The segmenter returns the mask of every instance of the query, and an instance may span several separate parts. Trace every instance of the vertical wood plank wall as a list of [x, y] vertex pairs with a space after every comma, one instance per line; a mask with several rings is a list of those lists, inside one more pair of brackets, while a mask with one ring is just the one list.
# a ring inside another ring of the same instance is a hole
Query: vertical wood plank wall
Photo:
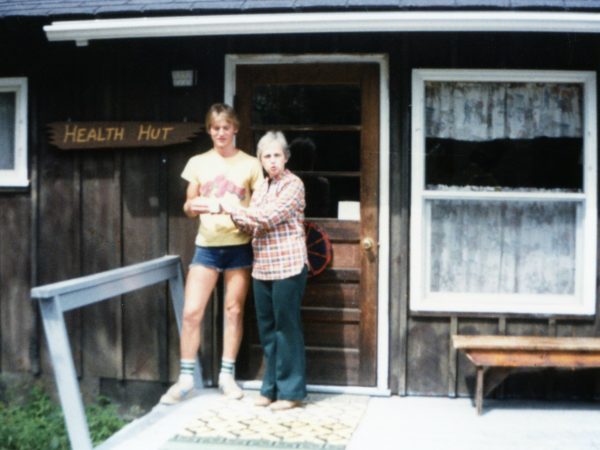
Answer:
[[[45, 43], [39, 41], [36, 61], [23, 60], [0, 70], [0, 76], [27, 75], [30, 86], [30, 122], [39, 124], [35, 129], [30, 128], [30, 161], [34, 162], [31, 189], [0, 191], [0, 340], [0, 372], [52, 373], [37, 319], [37, 312], [29, 297], [30, 287], [131, 264], [167, 254], [180, 254], [185, 263], [191, 257], [197, 223], [184, 217], [182, 207], [186, 184], [180, 178], [181, 170], [189, 157], [210, 145], [210, 141], [201, 135], [193, 143], [161, 148], [62, 151], [49, 145], [45, 124], [55, 121], [140, 120], [163, 121], [203, 121], [205, 110], [223, 95], [222, 78], [209, 71], [200, 73], [197, 87], [178, 91], [171, 87], [170, 68], [178, 64], [176, 55], [167, 44], [155, 42], [156, 49], [130, 42], [118, 51], [110, 44], [78, 50], [75, 46], [49, 46], [46, 52], [40, 52]], [[156, 381], [166, 382], [175, 377], [178, 370], [178, 335], [165, 286], [156, 286], [67, 314], [69, 333], [78, 374], [96, 392], [100, 379]], [[208, 344], [203, 354], [207, 362], [211, 361], [212, 315], [209, 311], [204, 333]], [[204, 51], [196, 65], [213, 64], [214, 56]], [[156, 60], [148, 54], [161, 54]]]
[[[408, 293], [408, 232], [410, 217], [410, 76], [412, 68], [518, 68], [596, 70], [600, 65], [599, 38], [549, 35], [413, 34], [404, 35], [282, 36], [275, 40], [267, 37], [156, 39], [91, 43], [89, 47], [77, 48], [71, 43], [47, 43], [41, 32], [41, 23], [0, 28], [1, 76], [27, 76], [30, 84], [30, 153], [32, 189], [0, 191], [0, 372], [51, 373], [29, 292], [30, 287], [92, 273], [168, 254], [180, 254], [185, 266], [192, 256], [196, 223], [184, 217], [181, 208], [186, 186], [179, 175], [188, 158], [211, 143], [202, 135], [193, 143], [167, 148], [65, 152], [48, 145], [45, 125], [53, 121], [107, 120], [201, 121], [208, 106], [223, 97], [224, 55], [228, 53], [388, 53], [390, 68], [390, 169], [390, 200], [390, 261], [381, 261], [390, 267], [390, 358], [389, 381], [392, 392], [404, 395], [468, 395], [475, 371], [462, 355], [451, 350], [451, 334], [482, 334], [592, 336], [600, 335], [600, 321], [497, 316], [416, 316], [410, 313]], [[68, 314], [68, 322], [78, 373], [92, 385], [100, 379], [163, 382], [175, 377], [178, 370], [178, 337], [164, 286], [157, 286]], [[597, 372], [587, 371], [569, 373], [546, 371], [509, 378], [503, 388], [503, 394], [536, 397], [599, 396], [600, 384]], [[202, 357], [206, 380], [211, 380], [219, 351], [214, 324], [220, 306], [213, 302], [206, 313]], [[197, 68], [199, 80], [194, 88], [174, 89], [170, 83], [170, 69]], [[20, 42], [19, 52], [8, 42]], [[552, 52], [539, 51], [547, 46]]]

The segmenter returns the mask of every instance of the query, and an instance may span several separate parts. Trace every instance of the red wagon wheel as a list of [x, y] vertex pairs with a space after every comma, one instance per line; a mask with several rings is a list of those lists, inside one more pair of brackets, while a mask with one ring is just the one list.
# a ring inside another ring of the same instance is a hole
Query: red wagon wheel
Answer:
[[311, 222], [305, 222], [306, 243], [308, 255], [308, 276], [313, 277], [321, 273], [331, 261], [332, 257], [332, 246], [328, 235], [321, 227]]

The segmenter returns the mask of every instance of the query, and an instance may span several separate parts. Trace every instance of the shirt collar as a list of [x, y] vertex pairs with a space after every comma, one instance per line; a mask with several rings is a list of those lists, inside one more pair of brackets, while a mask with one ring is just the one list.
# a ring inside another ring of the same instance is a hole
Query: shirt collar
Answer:
[[276, 182], [280, 180], [285, 177], [288, 173], [290, 173], [288, 169], [287, 168], [275, 177], [267, 177], [267, 178], [269, 182], [270, 183], [274, 181]]

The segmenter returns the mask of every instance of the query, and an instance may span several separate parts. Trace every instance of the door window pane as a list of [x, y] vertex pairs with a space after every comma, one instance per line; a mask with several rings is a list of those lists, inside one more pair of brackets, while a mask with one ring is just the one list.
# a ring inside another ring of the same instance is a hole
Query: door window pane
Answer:
[[317, 171], [340, 172], [360, 172], [360, 135], [359, 131], [347, 132], [290, 131], [285, 132], [292, 155], [287, 167], [294, 171]]
[[305, 217], [338, 218], [339, 201], [354, 201], [358, 202], [360, 198], [360, 180], [356, 177], [348, 177], [322, 176], [314, 174], [298, 174], [305, 184], [306, 196], [306, 202]]
[[352, 85], [304, 85], [287, 84], [283, 85], [262, 85], [255, 88], [252, 103], [252, 124], [257, 125], [287, 125], [310, 124], [328, 125], [339, 124], [360, 124], [360, 87]]
[[255, 145], [266, 130], [274, 129], [283, 131], [290, 146], [291, 154], [287, 167], [304, 181], [306, 192], [306, 217], [322, 217], [333, 218], [338, 217], [339, 202], [344, 201], [358, 202], [360, 198], [360, 170], [361, 120], [360, 89], [358, 85], [328, 85], [285, 84], [256, 86], [253, 97], [252, 126], [254, 130], [254, 139]]
[[[360, 136], [358, 132], [309, 132], [290, 131], [285, 132], [292, 156], [286, 166], [303, 180], [305, 186], [306, 198], [305, 217], [334, 218], [338, 217], [339, 201], [351, 201], [358, 202], [360, 198]], [[254, 132], [255, 144], [261, 137], [263, 132]]]

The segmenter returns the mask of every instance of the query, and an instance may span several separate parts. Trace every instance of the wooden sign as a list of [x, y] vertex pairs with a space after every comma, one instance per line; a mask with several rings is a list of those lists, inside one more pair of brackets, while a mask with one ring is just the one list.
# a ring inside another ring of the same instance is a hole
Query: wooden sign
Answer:
[[50, 143], [63, 150], [100, 149], [132, 147], [160, 147], [189, 142], [199, 133], [203, 130], [203, 124], [186, 122], [53, 122], [48, 125], [50, 130]]

